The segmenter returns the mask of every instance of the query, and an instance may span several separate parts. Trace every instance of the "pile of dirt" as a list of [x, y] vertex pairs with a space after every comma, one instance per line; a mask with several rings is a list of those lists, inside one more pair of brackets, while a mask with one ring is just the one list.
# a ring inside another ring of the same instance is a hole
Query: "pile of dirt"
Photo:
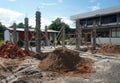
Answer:
[[97, 53], [111, 53], [120, 54], [120, 46], [119, 46], [115, 44], [110, 43], [107, 43], [103, 44], [99, 47], [101, 48], [97, 50]]
[[7, 58], [13, 58], [11, 59], [18, 58], [22, 58], [26, 56], [28, 54], [26, 52], [21, 49], [15, 44], [9, 41], [6, 41], [5, 43], [0, 46], [0, 57]]
[[[78, 73], [83, 72], [84, 74], [84, 72], [88, 73], [89, 70], [89, 72], [93, 69], [90, 67], [92, 67], [91, 65], [87, 65], [87, 68], [86, 65], [87, 63], [91, 63], [91, 61], [89, 61], [79, 56], [79, 52], [78, 52], [64, 48], [58, 48], [53, 51], [54, 52], [48, 53], [48, 56], [40, 62], [39, 67], [44, 70], [59, 72], [63, 72], [76, 71], [76, 70], [80, 72]], [[80, 67], [81, 65], [81, 69]]]

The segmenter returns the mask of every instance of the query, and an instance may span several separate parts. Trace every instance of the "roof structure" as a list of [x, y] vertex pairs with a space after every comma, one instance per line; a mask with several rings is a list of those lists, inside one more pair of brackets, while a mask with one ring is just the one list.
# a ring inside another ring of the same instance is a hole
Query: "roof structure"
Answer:
[[[47, 30], [47, 32], [49, 32], [56, 33], [60, 31], [52, 30]], [[24, 28], [16, 28], [16, 31], [24, 31]], [[8, 30], [13, 31], [13, 28], [5, 28]], [[35, 31], [35, 29], [29, 29], [29, 31]], [[45, 29], [41, 29], [42, 32], [45, 32]]]
[[107, 8], [105, 9], [101, 9], [89, 12], [85, 13], [83, 13], [71, 16], [70, 17], [71, 20], [74, 20], [87, 18], [101, 16], [106, 15], [114, 13], [120, 13], [120, 6], [116, 6], [114, 7]]

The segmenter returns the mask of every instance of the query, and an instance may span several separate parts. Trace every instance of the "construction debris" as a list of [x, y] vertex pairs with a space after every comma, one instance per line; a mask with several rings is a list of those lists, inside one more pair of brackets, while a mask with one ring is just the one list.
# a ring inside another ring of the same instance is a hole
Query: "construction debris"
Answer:
[[28, 54], [26, 52], [21, 49], [15, 44], [10, 41], [6, 41], [5, 43], [1, 45], [0, 50], [0, 57], [7, 58], [12, 58], [13, 59], [18, 58], [22, 58], [26, 56]]
[[97, 53], [111, 53], [120, 54], [120, 46], [115, 44], [110, 43], [106, 43], [101, 45], [100, 49], [97, 50]]
[[[92, 63], [91, 59], [89, 60], [90, 59], [85, 59], [81, 57], [79, 57], [79, 53], [75, 51], [64, 48], [58, 48], [53, 51], [54, 52], [48, 53], [48, 54], [47, 58], [44, 59], [40, 62], [39, 67], [44, 70], [59, 72], [67, 72], [71, 71], [76, 72], [76, 71], [80, 73], [88, 73], [89, 71], [89, 74], [92, 70], [92, 66], [91, 61]], [[90, 65], [87, 64], [89, 63]]]

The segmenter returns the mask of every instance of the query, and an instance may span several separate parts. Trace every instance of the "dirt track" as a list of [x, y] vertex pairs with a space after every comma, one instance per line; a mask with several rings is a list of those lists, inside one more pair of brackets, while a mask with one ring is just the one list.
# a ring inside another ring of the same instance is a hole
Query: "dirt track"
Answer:
[[[104, 56], [102, 55], [96, 54], [92, 55], [94, 54], [81, 53], [83, 57], [88, 57], [93, 59], [93, 61], [94, 65], [93, 65], [95, 72], [86, 77], [82, 77], [79, 75], [71, 76], [59, 74], [52, 72], [46, 72], [39, 69], [37, 65], [39, 64], [39, 61], [34, 58], [29, 57], [25, 57], [28, 59], [21, 61], [18, 60], [18, 62], [21, 64], [16, 65], [15, 69], [13, 70], [13, 74], [11, 74], [11, 72], [7, 70], [8, 71], [4, 70], [1, 66], [0, 70], [1, 74], [0, 72], [0, 79], [5, 81], [7, 79], [4, 77], [11, 78], [9, 82], [10, 83], [18, 83], [22, 82], [29, 83], [38, 83], [36, 82], [43, 83], [119, 83], [120, 81], [119, 76], [120, 78], [120, 63], [119, 59], [120, 61], [120, 56], [118, 55], [111, 56], [105, 55]], [[1, 64], [4, 65], [6, 65], [3, 63], [10, 61], [8, 62], [12, 62], [9, 60], [5, 60], [1, 59]], [[15, 71], [18, 71], [19, 69], [19, 73], [16, 74]], [[24, 69], [27, 68], [28, 65], [28, 69]], [[24, 70], [24, 71], [22, 70], [23, 68]], [[12, 77], [7, 77], [10, 76]], [[29, 66], [30, 64], [30, 68]]]

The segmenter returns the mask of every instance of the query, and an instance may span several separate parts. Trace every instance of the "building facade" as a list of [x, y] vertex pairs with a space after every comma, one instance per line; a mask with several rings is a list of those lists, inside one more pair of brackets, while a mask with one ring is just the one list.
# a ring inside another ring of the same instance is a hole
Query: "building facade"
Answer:
[[[120, 46], [120, 6], [115, 6], [117, 7], [114, 7], [103, 9], [93, 11], [86, 13], [74, 15], [70, 17], [70, 19], [76, 21], [80, 21], [75, 23], [79, 23], [80, 26], [81, 24], [82, 29], [81, 27], [82, 31], [82, 34], [88, 33], [88, 37], [90, 37], [87, 39], [91, 39], [92, 37], [91, 33], [95, 28], [96, 30], [96, 43], [99, 44], [106, 43], [110, 43], [119, 44]], [[92, 24], [96, 23], [95, 24], [95, 25]], [[91, 41], [92, 43], [92, 40]]]
[[[13, 28], [7, 28], [4, 33], [4, 39], [5, 41], [9, 40], [13, 41]], [[25, 35], [24, 28], [16, 28], [17, 36], [17, 41], [24, 41], [25, 37]], [[56, 35], [58, 32], [59, 31], [51, 30], [47, 30], [47, 37], [49, 41], [48, 42], [49, 44], [51, 40], [55, 40]], [[35, 29], [29, 29], [28, 36], [29, 42], [35, 42]], [[42, 42], [43, 40], [45, 42], [46, 39], [45, 30], [43, 29], [40, 31], [42, 32], [40, 37]]]

